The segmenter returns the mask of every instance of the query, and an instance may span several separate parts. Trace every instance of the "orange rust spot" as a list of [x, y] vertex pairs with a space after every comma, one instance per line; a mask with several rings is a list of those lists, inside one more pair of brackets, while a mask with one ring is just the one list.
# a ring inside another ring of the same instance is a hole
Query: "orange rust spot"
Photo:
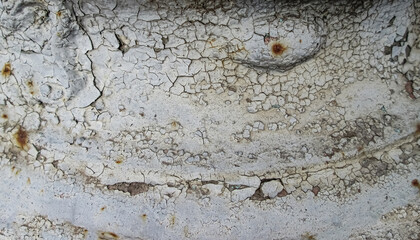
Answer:
[[147, 215], [146, 214], [142, 214], [142, 216], [141, 217], [144, 222], [146, 222], [147, 218]]
[[60, 11], [59, 10], [56, 14], [57, 17], [61, 17], [62, 16], [62, 12]]
[[17, 144], [19, 148], [24, 149], [28, 148], [27, 147], [28, 141], [28, 133], [21, 127], [19, 127], [19, 129], [14, 135]]
[[300, 38], [299, 43], [302, 43], [302, 39], [301, 40]]
[[102, 206], [100, 210], [103, 211], [106, 209], [106, 206], [103, 206], [103, 208]]
[[12, 73], [11, 65], [8, 61], [4, 66], [2, 70], [2, 75], [5, 77], [9, 77]]
[[8, 115], [6, 114], [2, 114], [2, 118], [5, 119], [9, 118], [8, 117]]
[[115, 161], [116, 164], [122, 164], [124, 160], [124, 157], [122, 156], [121, 156], [117, 157], [117, 159]]
[[278, 42], [274, 42], [276, 43], [273, 43], [271, 47], [271, 51], [274, 56], [279, 56], [281, 55], [286, 51], [287, 47], [282, 44]]
[[108, 239], [106, 240], [113, 239], [119, 239], [119, 236], [116, 234], [112, 232], [101, 232], [99, 235], [99, 239]]

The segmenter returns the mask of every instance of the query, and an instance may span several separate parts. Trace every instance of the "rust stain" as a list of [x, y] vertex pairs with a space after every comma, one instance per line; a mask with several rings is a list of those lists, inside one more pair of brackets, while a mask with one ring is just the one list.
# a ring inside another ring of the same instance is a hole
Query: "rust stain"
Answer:
[[414, 179], [414, 181], [413, 179], [411, 183], [412, 185], [413, 186], [419, 189], [420, 191], [420, 184], [418, 180], [419, 179]]
[[30, 94], [33, 95], [34, 95], [35, 91], [34, 90], [34, 82], [32, 80], [28, 80], [26, 83], [30, 91]]
[[2, 114], [2, 118], [4, 119], [8, 119], [8, 115], [6, 114]]
[[31, 181], [29, 177], [27, 179], [27, 184], [30, 185], [31, 183]]
[[121, 156], [117, 157], [117, 159], [115, 161], [116, 164], [122, 164], [124, 160], [124, 157], [122, 156]]
[[103, 208], [102, 206], [100, 210], [103, 211], [106, 209], [106, 206], [103, 206]]
[[284, 197], [288, 195], [287, 191], [284, 189], [279, 193], [276, 195], [279, 197]]
[[313, 192], [315, 196], [317, 196], [320, 190], [320, 187], [318, 186], [314, 186], [312, 190], [312, 192]]
[[32, 80], [28, 80], [27, 83], [28, 87], [33, 87], [34, 85]]
[[276, 57], [282, 55], [287, 49], [287, 47], [281, 43], [279, 42], [274, 42], [271, 46], [271, 51], [272, 55]]
[[116, 234], [112, 232], [101, 232], [97, 235], [99, 235], [98, 238], [98, 239], [103, 240], [119, 239], [119, 236]]
[[419, 122], [416, 126], [415, 136], [416, 135], [420, 135], [420, 124]]
[[144, 223], [145, 222], [147, 221], [147, 214], [142, 214], [141, 217]]
[[9, 77], [12, 73], [11, 65], [8, 61], [4, 66], [2, 70], [2, 75], [5, 77]]
[[413, 91], [414, 93], [413, 86], [413, 81], [407, 81], [407, 83], [405, 85], [405, 89], [411, 99], [412, 98], [414, 100], [417, 98], [415, 97]]
[[20, 126], [18, 130], [14, 135], [14, 137], [19, 148], [26, 150], [28, 147], [28, 133], [21, 127]]

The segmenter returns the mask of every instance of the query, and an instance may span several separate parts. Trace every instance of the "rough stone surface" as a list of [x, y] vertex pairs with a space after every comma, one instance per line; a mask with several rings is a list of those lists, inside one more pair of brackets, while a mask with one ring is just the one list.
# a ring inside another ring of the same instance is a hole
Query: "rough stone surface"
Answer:
[[419, 195], [420, 161], [420, 3], [414, 0], [328, 1], [278, 1], [102, 0], [83, 1], [35, 0], [0, 1], [0, 82], [0, 210], [0, 239], [375, 239], [420, 239]]

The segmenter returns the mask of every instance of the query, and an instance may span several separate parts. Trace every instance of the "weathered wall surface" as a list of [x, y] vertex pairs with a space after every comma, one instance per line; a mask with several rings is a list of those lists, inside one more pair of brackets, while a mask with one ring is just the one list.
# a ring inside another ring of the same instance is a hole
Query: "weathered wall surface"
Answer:
[[420, 189], [415, 179], [420, 178], [420, 103], [420, 2], [407, 0], [337, 1], [164, 1], [104, 0], [88, 1], [29, 0], [4, 1], [0, 2], [0, 62], [2, 69], [0, 93], [0, 210], [0, 239], [420, 239]]

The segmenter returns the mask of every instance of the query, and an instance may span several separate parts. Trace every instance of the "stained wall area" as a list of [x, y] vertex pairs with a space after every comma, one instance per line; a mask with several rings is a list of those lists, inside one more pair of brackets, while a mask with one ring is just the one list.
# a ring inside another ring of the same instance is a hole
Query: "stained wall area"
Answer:
[[116, 1], [2, 0], [0, 4], [0, 65], [2, 72], [0, 79], [0, 209], [0, 239], [359, 239], [416, 239], [420, 237], [419, 179], [420, 117], [420, 3], [414, 0], [328, 1], [208, 1], [171, 0], [167, 1], [128, 0]]

